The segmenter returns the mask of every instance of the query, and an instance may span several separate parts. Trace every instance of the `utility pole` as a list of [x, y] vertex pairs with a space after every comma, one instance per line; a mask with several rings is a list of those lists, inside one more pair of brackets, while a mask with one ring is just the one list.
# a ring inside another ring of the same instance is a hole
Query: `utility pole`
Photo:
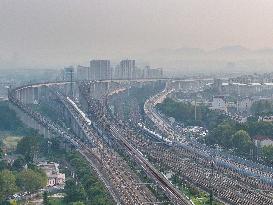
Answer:
[[71, 68], [70, 73], [70, 94], [72, 98], [73, 96], [73, 81], [72, 83], [73, 79], [73, 71]]
[[254, 157], [254, 152], [253, 148], [250, 148], [250, 157], [253, 161]]

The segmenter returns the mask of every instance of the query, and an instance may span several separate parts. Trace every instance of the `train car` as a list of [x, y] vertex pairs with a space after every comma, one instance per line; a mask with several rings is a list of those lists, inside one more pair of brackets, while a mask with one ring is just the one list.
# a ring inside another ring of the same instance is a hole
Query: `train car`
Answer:
[[155, 139], [161, 141], [159, 142], [164, 142], [165, 144], [170, 146], [172, 145], [172, 141], [166, 138], [165, 138], [157, 133], [145, 127], [146, 126], [141, 123], [138, 123], [138, 126], [147, 134], [151, 137]]
[[75, 109], [81, 116], [89, 126], [91, 125], [91, 121], [90, 120], [85, 114], [85, 113], [80, 110], [74, 101], [72, 101], [68, 96], [67, 99]]

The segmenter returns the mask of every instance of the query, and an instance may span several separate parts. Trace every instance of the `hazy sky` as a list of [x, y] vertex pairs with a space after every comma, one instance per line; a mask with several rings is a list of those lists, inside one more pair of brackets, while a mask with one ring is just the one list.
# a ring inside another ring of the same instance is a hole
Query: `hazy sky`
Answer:
[[11, 66], [32, 66], [37, 65], [42, 66], [63, 65], [73, 63], [87, 62], [91, 58], [111, 58], [132, 57], [160, 48], [200, 47], [206, 49], [210, 49], [228, 45], [241, 45], [251, 48], [273, 47], [273, 0], [0, 0], [0, 65]]

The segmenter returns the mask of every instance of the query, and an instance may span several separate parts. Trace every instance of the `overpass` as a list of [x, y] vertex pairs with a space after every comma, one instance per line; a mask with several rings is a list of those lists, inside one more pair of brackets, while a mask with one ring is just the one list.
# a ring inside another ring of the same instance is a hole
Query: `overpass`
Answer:
[[[103, 133], [101, 128], [94, 122], [91, 127], [91, 122], [74, 100], [73, 96], [68, 97], [70, 82], [48, 82], [46, 83], [30, 84], [10, 90], [9, 95], [10, 107], [15, 110], [17, 114], [26, 125], [37, 130], [46, 137], [52, 137], [57, 136], [65, 140], [71, 144], [71, 147], [77, 149], [90, 163], [95, 170], [114, 200], [118, 204], [149, 204], [158, 203], [155, 197], [146, 186], [140, 185], [141, 181], [137, 175], [130, 169], [125, 161], [119, 156], [114, 147], [122, 145], [134, 161], [141, 164], [145, 171], [162, 189], [169, 198], [175, 204], [192, 204], [171, 184], [129, 143], [125, 140], [113, 126], [110, 126], [112, 137]], [[156, 82], [153, 80], [145, 80], [141, 81], [110, 81], [90, 82], [89, 91], [93, 99], [97, 99], [102, 102], [106, 94], [115, 95], [125, 91], [131, 86], [136, 84]], [[63, 115], [67, 124], [72, 130], [74, 134], [72, 134], [49, 119], [37, 112], [33, 111], [29, 105], [38, 103], [45, 99], [55, 99], [59, 104], [59, 108], [63, 111]], [[73, 89], [77, 90], [77, 83], [73, 81]], [[74, 94], [83, 98], [78, 91]]]
[[[152, 155], [157, 162], [163, 162], [164, 165], [174, 172], [178, 173], [179, 178], [182, 180], [195, 185], [209, 192], [213, 191], [218, 199], [226, 203], [235, 204], [273, 204], [272, 194], [273, 192], [273, 169], [257, 163], [238, 157], [229, 154], [223, 153], [199, 143], [195, 140], [191, 140], [185, 136], [182, 135], [169, 121], [166, 117], [160, 114], [155, 107], [155, 105], [163, 101], [169, 94], [175, 91], [172, 86], [164, 88], [165, 90], [149, 98], [144, 105], [144, 110], [149, 119], [150, 119], [157, 128], [158, 132], [162, 133], [167, 139], [173, 142], [172, 150], [156, 146], [152, 149], [153, 151]], [[164, 151], [167, 155], [163, 155]]]

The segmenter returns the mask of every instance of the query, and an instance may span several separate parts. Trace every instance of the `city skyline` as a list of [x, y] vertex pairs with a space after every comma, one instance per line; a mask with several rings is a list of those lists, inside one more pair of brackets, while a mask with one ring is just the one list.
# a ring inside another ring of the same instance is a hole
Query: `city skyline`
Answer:
[[0, 204], [11, 205], [25, 203], [29, 204], [112, 205], [172, 204], [177, 205], [221, 205], [225, 204], [248, 205], [273, 205], [273, 15], [273, 0], [114, 0], [0, 0]]
[[244, 0], [234, 1], [224, 0], [220, 1], [210, 0], [205, 3], [198, 0], [188, 1], [174, 0], [167, 2], [162, 0], [138, 1], [139, 2], [118, 0], [114, 2], [110, 1], [62, 1], [45, 1], [41, 2], [29, 0], [30, 1], [0, 1], [0, 16], [2, 28], [0, 34], [0, 49], [1, 63], [0, 68], [5, 68], [38, 67], [36, 68], [58, 67], [70, 64], [85, 64], [90, 56], [94, 58], [103, 58], [116, 60], [121, 58], [130, 57], [136, 59], [140, 62], [153, 64], [170, 68], [185, 69], [184, 64], [175, 62], [183, 59], [183, 55], [170, 59], [161, 59], [161, 57], [152, 55], [153, 51], [162, 49], [199, 48], [207, 50], [211, 50], [225, 46], [238, 45], [252, 49], [260, 49], [273, 47], [273, 42], [271, 37], [273, 20], [272, 15], [273, 1]]

